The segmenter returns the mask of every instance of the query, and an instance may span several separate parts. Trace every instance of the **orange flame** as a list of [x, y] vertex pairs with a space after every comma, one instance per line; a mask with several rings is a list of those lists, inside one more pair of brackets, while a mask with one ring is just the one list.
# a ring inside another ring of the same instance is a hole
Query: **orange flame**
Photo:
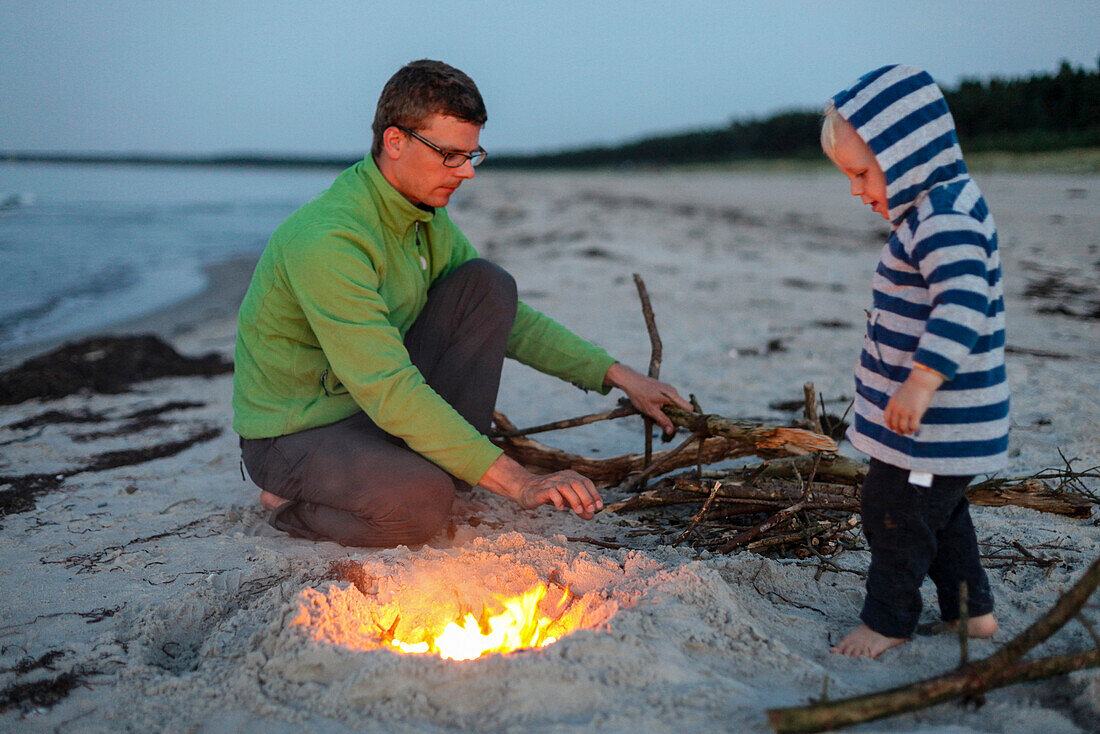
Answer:
[[[461, 614], [459, 619], [446, 625], [439, 634], [427, 632], [421, 641], [412, 643], [397, 639], [394, 635], [400, 618], [396, 618], [388, 630], [383, 629], [382, 637], [393, 649], [406, 653], [433, 653], [450, 660], [471, 660], [490, 653], [505, 653], [523, 649], [547, 646], [557, 640], [547, 630], [561, 618], [540, 614], [539, 605], [549, 589], [542, 583], [518, 597], [499, 599], [505, 610], [493, 616], [485, 606], [479, 619], [470, 613]], [[559, 604], [559, 610], [573, 594], [566, 588]]]

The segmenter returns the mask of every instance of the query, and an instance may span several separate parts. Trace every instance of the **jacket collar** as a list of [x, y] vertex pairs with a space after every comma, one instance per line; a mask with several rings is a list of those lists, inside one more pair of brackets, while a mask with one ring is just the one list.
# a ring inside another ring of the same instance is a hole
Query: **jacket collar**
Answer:
[[414, 222], [429, 222], [434, 218], [435, 209], [431, 207], [422, 208], [408, 201], [381, 173], [372, 155], [368, 154], [357, 167], [360, 178], [366, 187], [378, 213], [379, 219], [383, 225], [398, 235], [405, 234]]

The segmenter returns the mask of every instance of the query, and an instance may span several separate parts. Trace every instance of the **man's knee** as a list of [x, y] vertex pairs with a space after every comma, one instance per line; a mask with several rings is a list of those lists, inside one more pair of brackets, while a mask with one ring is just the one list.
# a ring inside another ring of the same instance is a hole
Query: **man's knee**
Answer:
[[452, 274], [466, 279], [487, 297], [499, 300], [499, 308], [514, 309], [518, 299], [518, 291], [515, 279], [508, 271], [496, 264], [481, 258], [476, 258], [468, 261], [455, 270]]

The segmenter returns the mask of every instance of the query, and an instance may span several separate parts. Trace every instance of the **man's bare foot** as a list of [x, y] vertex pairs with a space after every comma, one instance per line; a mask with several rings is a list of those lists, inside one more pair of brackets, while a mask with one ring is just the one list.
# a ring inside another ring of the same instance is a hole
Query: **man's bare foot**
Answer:
[[[999, 626], [993, 614], [984, 614], [968, 619], [968, 636], [972, 638], [983, 639], [991, 637], [999, 630]], [[958, 620], [944, 623], [945, 629], [953, 633], [957, 633], [958, 629]]]
[[290, 501], [266, 491], [261, 491], [260, 502], [262, 507], [266, 510], [274, 510]]
[[831, 652], [849, 657], [866, 657], [874, 659], [887, 650], [907, 642], [909, 638], [897, 638], [887, 637], [870, 629], [865, 625], [861, 625], [848, 634], [839, 644], [831, 648]]

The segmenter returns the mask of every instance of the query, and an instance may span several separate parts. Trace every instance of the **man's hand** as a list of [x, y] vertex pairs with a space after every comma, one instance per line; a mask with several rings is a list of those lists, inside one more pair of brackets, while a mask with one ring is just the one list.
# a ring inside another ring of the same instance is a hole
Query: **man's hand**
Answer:
[[641, 374], [620, 363], [614, 363], [607, 371], [603, 381], [605, 386], [617, 387], [624, 391], [635, 408], [651, 418], [668, 434], [672, 434], [676, 429], [668, 417], [661, 409], [663, 405], [672, 404], [690, 412], [694, 409], [671, 385]]
[[479, 485], [495, 493], [512, 499], [525, 509], [533, 509], [543, 504], [552, 504], [559, 510], [569, 508], [584, 520], [591, 520], [597, 510], [603, 509], [603, 502], [598, 491], [590, 480], [571, 470], [561, 471], [546, 475], [534, 475], [503, 453], [490, 467], [480, 481]]
[[944, 377], [936, 372], [922, 368], [914, 367], [906, 380], [890, 399], [884, 412], [885, 425], [892, 431], [901, 435], [915, 434], [935, 392], [944, 383]]

